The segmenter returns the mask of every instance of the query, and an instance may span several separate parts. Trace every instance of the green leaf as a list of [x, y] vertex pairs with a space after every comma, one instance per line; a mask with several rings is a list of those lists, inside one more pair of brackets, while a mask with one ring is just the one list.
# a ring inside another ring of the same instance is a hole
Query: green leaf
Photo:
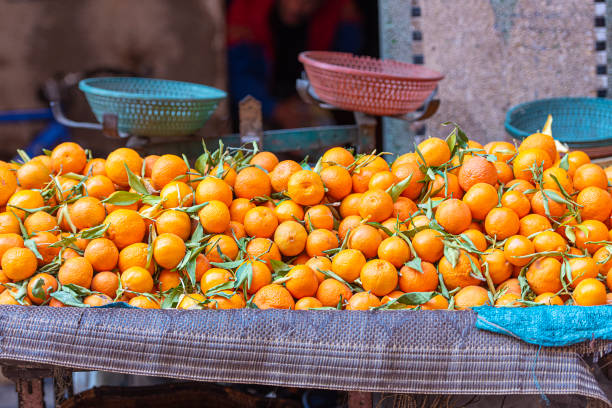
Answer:
[[422, 274], [423, 272], [422, 266], [422, 262], [421, 258], [417, 257], [412, 257], [414, 258], [404, 264], [404, 265], [415, 270], [416, 270]]
[[56, 299], [62, 303], [67, 306], [82, 307], [88, 307], [90, 306], [85, 304], [80, 300], [72, 293], [63, 290], [54, 291], [50, 296]]
[[275, 276], [284, 276], [291, 270], [293, 266], [280, 261], [274, 259], [270, 259], [270, 265]]
[[198, 157], [196, 161], [194, 166], [197, 171], [202, 175], [204, 175], [207, 173], [209, 160], [210, 160], [210, 155], [208, 151], [205, 151], [203, 154]]
[[180, 285], [171, 289], [167, 292], [165, 297], [160, 307], [163, 309], [174, 308], [178, 305], [179, 301], [179, 299], [182, 293], [182, 289]]
[[246, 262], [242, 259], [237, 260], [225, 262], [210, 262], [210, 264], [215, 266], [216, 267], [224, 269], [233, 269], [238, 267], [244, 262]]
[[435, 297], [435, 292], [413, 292], [409, 293], [405, 293], [396, 299], [398, 303], [401, 303], [407, 305], [414, 305], [414, 306], [423, 304], [430, 300], [434, 295]]
[[447, 300], [450, 296], [449, 292], [444, 282], [443, 278], [441, 274], [438, 275], [439, 279], [439, 285], [441, 294], [442, 294]]
[[253, 272], [252, 263], [248, 262], [240, 261], [243, 262], [236, 272], [236, 280], [234, 283], [234, 287], [237, 288], [241, 287], [246, 281], [247, 284], [247, 289], [250, 288], [252, 280]]
[[142, 180], [131, 171], [125, 162], [124, 161], [124, 166], [126, 170], [128, 177], [128, 182], [130, 187], [139, 194], [146, 195], [150, 193], [148, 191]]
[[35, 254], [36, 258], [42, 260], [43, 258], [38, 249], [35, 242], [31, 239], [26, 239], [24, 242], [24, 246], [29, 249]]
[[209, 297], [211, 296], [218, 295], [220, 291], [234, 289], [235, 285], [235, 281], [229, 281], [217, 285], [209, 289], [205, 294], [205, 296]]
[[163, 198], [159, 196], [153, 195], [143, 195], [141, 199], [142, 203], [145, 204], [152, 206], [156, 206], [158, 204], [163, 201]]
[[103, 237], [108, 228], [109, 228], [110, 224], [100, 224], [100, 225], [86, 229], [82, 230], [80, 234], [80, 238], [89, 240]]
[[119, 206], [124, 206], [131, 205], [137, 202], [141, 199], [141, 195], [137, 193], [133, 193], [125, 191], [116, 191], [107, 198], [101, 202]]
[[411, 174], [403, 180], [398, 183], [391, 186], [387, 189], [387, 193], [390, 195], [393, 200], [393, 202], [396, 202], [402, 193], [408, 186], [412, 178], [413, 174]]
[[62, 290], [71, 292], [79, 296], [88, 296], [94, 293], [90, 290], [78, 285], [74, 284], [67, 284], [62, 286]]
[[332, 278], [341, 282], [342, 283], [346, 284], [347, 286], [351, 286], [345, 280], [335, 273], [330, 270], [323, 270], [319, 268], [316, 268], [319, 272], [330, 278]]
[[17, 153], [23, 162], [24, 163], [25, 163], [31, 160], [31, 159], [27, 153], [23, 150], [21, 149], [17, 149]]
[[444, 250], [444, 255], [454, 269], [456, 266], [460, 256], [460, 252], [458, 249], [445, 245]]
[[45, 281], [43, 278], [39, 278], [34, 282], [34, 286], [33, 286], [31, 291], [33, 296], [39, 299], [44, 300], [46, 299], [46, 294], [43, 288]]
[[561, 160], [560, 159], [559, 167], [566, 171], [570, 170], [569, 169], [569, 156], [567, 153], [566, 156], [565, 154]]

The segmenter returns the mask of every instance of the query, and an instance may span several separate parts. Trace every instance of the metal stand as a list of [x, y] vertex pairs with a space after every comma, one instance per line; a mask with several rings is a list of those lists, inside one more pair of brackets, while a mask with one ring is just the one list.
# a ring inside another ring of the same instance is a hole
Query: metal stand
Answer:
[[53, 378], [54, 382], [55, 405], [58, 406], [67, 399], [73, 396], [72, 372], [68, 369], [43, 365], [18, 362], [3, 362], [1, 365], [3, 375], [15, 383], [16, 390], [18, 394], [18, 404], [19, 408], [45, 408], [43, 382], [44, 378]]

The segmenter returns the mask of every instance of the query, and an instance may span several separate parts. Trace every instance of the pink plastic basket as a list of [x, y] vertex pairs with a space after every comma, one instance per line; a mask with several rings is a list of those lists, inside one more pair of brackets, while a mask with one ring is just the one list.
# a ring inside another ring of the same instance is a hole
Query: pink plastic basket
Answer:
[[438, 82], [445, 77], [438, 72], [421, 66], [390, 60], [383, 60], [346, 53], [319, 51], [307, 51], [300, 54], [299, 59], [304, 65], [308, 78], [316, 94], [322, 101], [342, 109], [384, 116], [400, 115], [417, 110], [435, 89]]

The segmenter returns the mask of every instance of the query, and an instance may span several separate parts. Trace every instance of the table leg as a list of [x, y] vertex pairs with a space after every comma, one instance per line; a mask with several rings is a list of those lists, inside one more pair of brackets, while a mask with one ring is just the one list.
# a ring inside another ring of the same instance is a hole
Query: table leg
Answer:
[[348, 393], [348, 408], [372, 408], [372, 393], [368, 392], [361, 392], [356, 391]]
[[18, 397], [19, 408], [44, 408], [45, 404], [44, 405], [43, 378], [30, 379], [20, 378], [15, 381]]

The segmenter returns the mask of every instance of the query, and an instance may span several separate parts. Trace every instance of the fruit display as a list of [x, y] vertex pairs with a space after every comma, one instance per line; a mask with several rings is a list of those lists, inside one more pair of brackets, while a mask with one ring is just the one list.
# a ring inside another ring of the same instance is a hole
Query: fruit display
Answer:
[[280, 161], [274, 153], [241, 147], [206, 151], [193, 163], [177, 155], [141, 156], [130, 148], [119, 148], [104, 158], [92, 158], [89, 152], [73, 142], [62, 143], [47, 154], [31, 158], [21, 151], [22, 163], [0, 163], [0, 304], [92, 307], [123, 301], [140, 308], [212, 309], [256, 308], [369, 310], [374, 309], [464, 309], [487, 304], [502, 307], [527, 307], [545, 305], [602, 305], [612, 303], [612, 202], [611, 191], [612, 167], [603, 169], [578, 150], [561, 155], [550, 132], [532, 134], [518, 145], [498, 141], [482, 146], [454, 126], [447, 139], [428, 138], [416, 146], [415, 151], [394, 157], [388, 153], [354, 154], [343, 147], [331, 147], [317, 162]]

